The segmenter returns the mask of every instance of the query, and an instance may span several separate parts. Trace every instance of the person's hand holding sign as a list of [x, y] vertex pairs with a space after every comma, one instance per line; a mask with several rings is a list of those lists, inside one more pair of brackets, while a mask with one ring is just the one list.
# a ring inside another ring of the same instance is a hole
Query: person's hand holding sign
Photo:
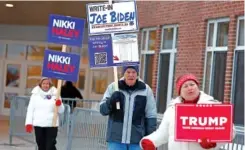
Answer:
[[55, 103], [56, 106], [60, 106], [62, 103], [63, 102], [59, 99], [57, 99]]
[[212, 142], [209, 142], [207, 138], [203, 138], [201, 139], [200, 139], [199, 143], [202, 148], [206, 149], [215, 148], [216, 147], [216, 143]]
[[123, 99], [124, 101], [124, 96], [122, 92], [118, 91], [115, 91], [115, 93], [114, 91], [111, 97], [111, 98], [108, 99], [107, 102], [111, 107], [111, 108], [113, 111], [117, 109], [117, 106], [116, 106], [119, 101], [119, 104], [122, 104]]

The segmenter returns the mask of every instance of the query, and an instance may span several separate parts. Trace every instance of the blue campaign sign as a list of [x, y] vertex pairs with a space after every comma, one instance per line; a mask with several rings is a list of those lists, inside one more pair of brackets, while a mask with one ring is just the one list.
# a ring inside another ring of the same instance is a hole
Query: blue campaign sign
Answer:
[[48, 42], [61, 44], [75, 46], [82, 46], [83, 36], [85, 23], [85, 19], [76, 18], [74, 17], [70, 17], [58, 15], [51, 14], [49, 17], [48, 34]]
[[89, 36], [88, 43], [89, 53], [90, 67], [92, 68], [96, 68], [109, 67], [116, 66], [135, 65], [139, 65], [138, 43], [137, 38], [137, 34], [120, 34], [112, 37], [110, 36], [112, 35], [103, 35]]
[[78, 79], [79, 68], [80, 62], [80, 55], [62, 52], [55, 51], [51, 50], [45, 50], [44, 59], [43, 63], [42, 76], [46, 77], [53, 78], [70, 81], [76, 82]]
[[113, 66], [112, 55], [112, 39], [110, 35], [98, 35], [96, 36], [89, 36], [88, 43], [89, 55], [90, 67], [93, 68], [108, 67]]

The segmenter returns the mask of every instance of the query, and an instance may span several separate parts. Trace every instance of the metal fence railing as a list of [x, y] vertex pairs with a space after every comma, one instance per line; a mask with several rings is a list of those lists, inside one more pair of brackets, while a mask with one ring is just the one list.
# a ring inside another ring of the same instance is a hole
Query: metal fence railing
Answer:
[[29, 134], [25, 132], [25, 119], [27, 108], [29, 102], [29, 98], [23, 97], [17, 99], [17, 97], [13, 97], [11, 101], [10, 113], [9, 135], [9, 143], [10, 145], [14, 145], [13, 142], [13, 137], [17, 137], [22, 139], [28, 142], [35, 144], [34, 138], [32, 134]]
[[[9, 145], [15, 145], [13, 139], [14, 137], [25, 141], [29, 143], [32, 143], [35, 147], [35, 140], [34, 133], [26, 133], [25, 128], [25, 122], [27, 109], [29, 102], [30, 97], [20, 96], [16, 97], [13, 97], [12, 101], [11, 99], [10, 116], [9, 136]], [[57, 143], [63, 143], [57, 145], [64, 145], [64, 143], [62, 139], [67, 139], [68, 134], [69, 130], [69, 126], [63, 121], [68, 120], [70, 120], [70, 108], [69, 106], [65, 104], [65, 113], [59, 115], [60, 121], [60, 125], [58, 133]], [[60, 147], [59, 149], [65, 149]]]
[[[14, 137], [32, 144], [35, 146], [36, 142], [35, 141], [34, 133], [26, 133], [25, 130], [25, 123], [27, 108], [29, 103], [30, 97], [28, 96], [15, 96], [17, 97], [12, 97], [11, 101], [10, 114], [9, 135], [9, 145], [15, 145], [14, 141]], [[76, 106], [72, 104], [75, 102], [77, 107], [82, 107], [87, 108], [91, 110], [92, 109], [96, 110], [97, 105], [99, 101], [88, 100], [70, 99], [61, 99], [66, 101], [67, 103], [64, 104], [65, 108], [65, 112], [63, 114], [59, 115], [60, 125], [58, 132], [57, 143], [57, 149], [61, 150], [65, 150], [68, 144], [67, 141], [68, 141], [68, 137], [71, 125], [71, 115], [70, 104], [73, 106]]]
[[[89, 100], [67, 99], [62, 99], [65, 104], [65, 110], [64, 114], [60, 115], [60, 125], [57, 140], [57, 149], [60, 150], [107, 150], [106, 136], [107, 122], [108, 117], [102, 116], [99, 112], [99, 101], [95, 100]], [[29, 101], [30, 97], [18, 96], [11, 99], [10, 116], [9, 139], [9, 145], [14, 145], [13, 137], [18, 138], [33, 144], [35, 147], [35, 141], [34, 134], [29, 134], [25, 132], [25, 120], [27, 108]], [[236, 136], [232, 143], [227, 144], [223, 146], [220, 150], [245, 150], [244, 141], [244, 129], [240, 130], [237, 130]], [[158, 150], [168, 150], [167, 145], [166, 144], [158, 148]], [[158, 126], [160, 123], [162, 119], [158, 119]], [[77, 106], [74, 108], [72, 107]]]
[[106, 135], [107, 119], [109, 117], [104, 117], [97, 111], [88, 109], [76, 108], [75, 109], [71, 123], [71, 130], [68, 139], [68, 145], [67, 150], [91, 150], [89, 149], [97, 150], [95, 149], [102, 150], [106, 150], [107, 148], [106, 142], [105, 139]]
[[221, 147], [220, 150], [245, 150], [244, 139], [244, 128], [243, 131], [239, 130], [236, 130], [236, 135], [232, 142], [233, 143], [229, 143]]

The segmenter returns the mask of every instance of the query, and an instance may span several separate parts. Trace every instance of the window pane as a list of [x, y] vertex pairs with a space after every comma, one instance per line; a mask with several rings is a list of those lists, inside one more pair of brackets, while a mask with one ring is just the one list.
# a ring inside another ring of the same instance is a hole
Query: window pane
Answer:
[[49, 44], [48, 49], [58, 51], [62, 51], [62, 46], [58, 45], [52, 46], [54, 45], [50, 45]]
[[4, 53], [6, 49], [6, 44], [2, 43], [0, 43], [0, 59], [3, 58], [5, 58]]
[[92, 92], [98, 94], [103, 94], [105, 91], [106, 90], [108, 81], [107, 82], [108, 73], [107, 71], [101, 70], [93, 70], [92, 72], [93, 76], [92, 85]]
[[16, 59], [24, 59], [24, 58], [26, 51], [27, 47], [26, 45], [18, 44], [9, 44], [7, 48], [7, 58]]
[[81, 53], [81, 48], [79, 47], [74, 47], [76, 46], [72, 47], [71, 46], [70, 51], [71, 53], [80, 55]]
[[206, 67], [205, 80], [205, 90], [204, 88], [205, 93], [209, 93], [209, 89], [210, 79], [210, 74], [211, 64], [212, 52], [208, 52], [207, 55]]
[[147, 84], [151, 87], [152, 85], [152, 81], [153, 67], [153, 61], [154, 55], [146, 55], [146, 64], [144, 70], [145, 75], [145, 79], [144, 79]]
[[176, 70], [175, 71], [176, 65], [176, 52], [174, 55], [174, 66], [173, 71], [172, 84], [172, 90], [171, 97], [173, 97], [174, 93], [175, 89], [174, 91], [175, 85], [175, 78], [174, 78]]
[[44, 57], [44, 52], [46, 47], [44, 46], [28, 46], [27, 55], [27, 60], [40, 60], [42, 61]]
[[172, 49], [173, 45], [173, 36], [174, 28], [166, 28], [168, 29], [164, 29], [163, 34], [163, 40], [162, 43], [163, 41], [163, 45], [162, 49]]
[[156, 50], [156, 30], [151, 30], [153, 31], [149, 31], [148, 47], [148, 50]]
[[[39, 82], [41, 78], [29, 77], [27, 80], [26, 84], [26, 88], [29, 89], [29, 88], [33, 88], [38, 85]], [[29, 94], [28, 95], [32, 93], [27, 93], [30, 91], [28, 90], [29, 91], [25, 94]]]
[[57, 87], [58, 80], [53, 78], [51, 80], [54, 86]]
[[6, 86], [9, 87], [19, 87], [20, 81], [20, 73], [21, 65], [17, 64], [8, 64], [7, 67], [6, 82]]
[[88, 47], [87, 46], [83, 46], [82, 50], [81, 59], [82, 64], [88, 64]]
[[27, 71], [27, 76], [30, 77], [28, 76], [33, 76], [40, 77], [42, 72], [42, 67], [40, 66], [28, 66]]
[[176, 28], [176, 35], [175, 48], [177, 48], [178, 44], [178, 28]]
[[85, 70], [81, 70], [79, 73], [79, 77], [78, 86], [79, 89], [84, 90], [85, 82]]
[[5, 96], [4, 103], [4, 108], [10, 108], [10, 102], [15, 96], [19, 96], [18, 95], [17, 93], [6, 93], [8, 92], [4, 93], [4, 98]]
[[236, 54], [236, 59], [237, 57], [236, 64], [238, 64], [234, 67], [236, 67], [235, 77], [234, 94], [234, 115], [234, 121], [236, 125], [240, 125], [244, 126], [244, 51], [237, 51]]
[[213, 46], [213, 41], [214, 27], [214, 23], [210, 23], [209, 25], [209, 29], [208, 33], [209, 31], [208, 36], [208, 46]]
[[244, 20], [240, 20], [239, 23], [239, 33], [238, 42], [238, 46], [244, 46]]
[[158, 93], [158, 100], [157, 109], [159, 113], [164, 113], [164, 112], [166, 108], [167, 99], [168, 85], [169, 70], [170, 54], [160, 54], [160, 68], [159, 77], [159, 81], [158, 86], [159, 84]]
[[227, 46], [228, 44], [228, 36], [229, 22], [221, 22], [219, 23], [218, 24], [217, 31], [218, 31], [217, 35], [217, 39], [216, 46], [220, 47], [223, 46]]
[[26, 88], [33, 88], [37, 85], [40, 80], [41, 76], [42, 68], [41, 66], [28, 66], [27, 71], [27, 77], [26, 84]]
[[226, 62], [226, 58], [227, 52], [214, 52], [214, 57], [213, 78], [212, 82], [213, 86], [212, 90], [212, 94], [214, 98], [220, 101], [223, 101], [224, 95], [224, 86], [225, 80]]
[[140, 49], [145, 50], [147, 49], [145, 49], [146, 39], [146, 31], [144, 31], [142, 32], [143, 40], [142, 42], [141, 40], [142, 44], [141, 42], [142, 48]]

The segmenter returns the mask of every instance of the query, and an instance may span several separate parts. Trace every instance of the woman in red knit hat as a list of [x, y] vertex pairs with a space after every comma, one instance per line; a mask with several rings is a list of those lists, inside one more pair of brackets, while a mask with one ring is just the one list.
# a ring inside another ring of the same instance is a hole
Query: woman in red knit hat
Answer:
[[[176, 103], [192, 104], [203, 103], [201, 104], [212, 103], [221, 103], [212, 97], [199, 90], [199, 83], [197, 77], [192, 74], [186, 74], [179, 77], [176, 82], [176, 89], [178, 93], [179, 96], [175, 99], [171, 101], [171, 102], [168, 106], [165, 112], [161, 123], [158, 129], [150, 135], [146, 136], [141, 140], [140, 145], [143, 150], [154, 150], [158, 147], [164, 144], [168, 143], [168, 150], [203, 150], [208, 149], [212, 150], [217, 149], [223, 145], [226, 143], [216, 143], [210, 142], [204, 137], [200, 137], [201, 141], [200, 143], [194, 142], [178, 142], [174, 140], [174, 134], [175, 130], [174, 126], [175, 122], [175, 108], [174, 108]], [[235, 134], [235, 130], [232, 131], [234, 131], [233, 136], [234, 138]]]

